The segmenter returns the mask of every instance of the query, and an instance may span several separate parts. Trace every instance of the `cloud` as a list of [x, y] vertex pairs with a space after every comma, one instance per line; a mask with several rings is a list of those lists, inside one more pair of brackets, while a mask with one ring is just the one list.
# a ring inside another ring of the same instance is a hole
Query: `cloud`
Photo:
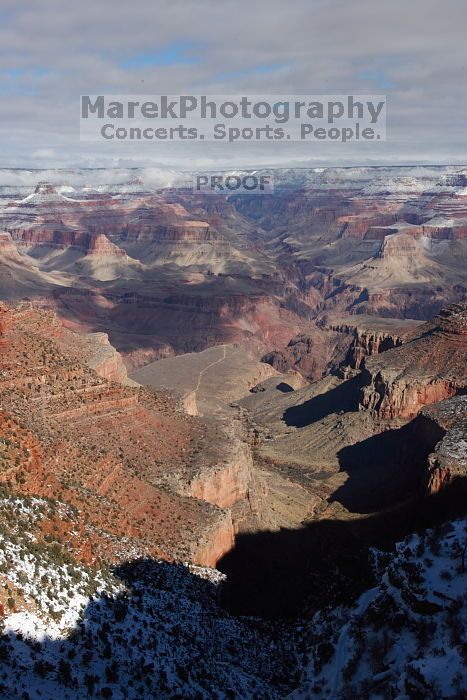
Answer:
[[49, 161], [55, 158], [56, 158], [56, 154], [54, 150], [52, 149], [39, 149], [35, 151], [31, 153], [31, 155], [33, 159], [41, 160], [45, 160]]
[[[373, 0], [277, 0], [225, 3], [214, 0], [172, 0], [134, 0], [130, 3], [60, 0], [2, 0], [0, 15], [0, 132], [3, 166], [73, 166], [118, 162], [189, 169], [216, 163], [234, 167], [243, 165], [338, 164], [373, 162], [467, 162], [465, 122], [467, 99], [465, 85], [467, 3], [463, 0], [394, 0], [390, 3]], [[124, 146], [115, 154], [101, 145], [79, 143], [79, 94], [136, 94], [140, 92], [159, 94], [201, 93], [330, 94], [388, 93], [388, 139], [386, 143], [341, 146], [330, 144], [245, 144], [235, 147], [216, 144], [161, 144], [134, 149]]]

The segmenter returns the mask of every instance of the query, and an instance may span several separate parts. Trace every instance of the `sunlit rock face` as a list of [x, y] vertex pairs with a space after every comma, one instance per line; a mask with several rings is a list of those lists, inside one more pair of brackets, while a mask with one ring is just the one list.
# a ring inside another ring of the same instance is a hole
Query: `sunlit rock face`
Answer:
[[426, 405], [441, 401], [457, 394], [465, 387], [466, 379], [465, 369], [467, 362], [467, 305], [463, 303], [453, 305], [443, 309], [433, 321], [417, 329], [415, 336], [400, 347], [368, 359], [365, 366], [368, 373], [368, 384], [363, 388], [360, 402], [363, 409], [373, 410], [382, 418], [409, 418], [414, 416]]
[[[48, 498], [60, 498], [71, 507], [78, 508], [89, 527], [86, 557], [91, 561], [104, 555], [114, 562], [121, 558], [121, 537], [126, 543], [123, 550], [212, 566], [233, 546], [234, 532], [230, 511], [226, 507], [242, 496], [239, 489], [226, 496], [227, 486], [217, 483], [210, 464], [198, 458], [194, 465], [194, 452], [212, 441], [209, 427], [200, 420], [186, 416], [176, 398], [165, 392], [152, 392], [129, 381], [120, 357], [104, 334], [76, 334], [65, 328], [53, 313], [36, 309], [30, 302], [12, 307], [0, 306], [0, 397], [1, 401], [0, 428], [1, 444], [7, 446], [0, 464], [0, 483], [14, 485], [21, 494], [36, 494]], [[194, 477], [204, 484], [205, 494], [190, 492]]]

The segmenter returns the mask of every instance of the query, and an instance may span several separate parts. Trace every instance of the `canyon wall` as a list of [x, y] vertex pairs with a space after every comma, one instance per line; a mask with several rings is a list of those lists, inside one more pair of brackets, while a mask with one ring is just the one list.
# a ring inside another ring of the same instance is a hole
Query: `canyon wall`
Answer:
[[222, 558], [227, 553], [233, 548], [235, 541], [235, 537], [234, 528], [230, 511], [224, 511], [219, 517], [218, 521], [210, 533], [206, 533], [201, 541], [197, 543], [191, 558], [194, 564], [215, 568], [217, 564]]
[[224, 463], [211, 466], [189, 483], [190, 495], [223, 508], [229, 508], [239, 501], [247, 498], [252, 478], [253, 461], [250, 446], [239, 437], [233, 437], [227, 453], [224, 459]]
[[386, 372], [379, 372], [374, 375], [370, 375], [370, 384], [363, 388], [360, 404], [363, 409], [376, 412], [380, 418], [385, 419], [403, 418], [408, 419], [415, 417], [424, 406], [447, 399], [455, 395], [458, 390], [457, 384], [443, 379], [429, 379], [418, 381], [413, 379], [403, 380], [398, 374]]
[[413, 418], [424, 406], [444, 400], [462, 392], [467, 383], [466, 369], [467, 359], [467, 302], [452, 305], [442, 310], [434, 320], [417, 328], [414, 336], [401, 346], [368, 359], [365, 364], [365, 385], [362, 389], [360, 399], [360, 407], [365, 410], [375, 411], [381, 419]]
[[372, 356], [401, 345], [403, 341], [401, 337], [395, 333], [389, 332], [372, 330], [361, 328], [347, 324], [330, 325], [331, 330], [351, 336], [352, 340], [343, 364], [357, 370], [361, 369], [364, 365], [365, 359]]

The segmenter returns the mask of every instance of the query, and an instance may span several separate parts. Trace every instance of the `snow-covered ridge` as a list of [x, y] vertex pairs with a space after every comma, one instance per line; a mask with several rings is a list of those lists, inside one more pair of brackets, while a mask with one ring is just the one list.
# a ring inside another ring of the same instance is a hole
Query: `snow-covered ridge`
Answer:
[[303, 687], [292, 695], [295, 700], [309, 698], [421, 698], [433, 699], [465, 697], [467, 686], [467, 648], [466, 644], [467, 614], [467, 570], [466, 566], [467, 520], [462, 519], [419, 535], [413, 535], [397, 545], [394, 555], [373, 550], [374, 566], [379, 585], [362, 595], [353, 608], [343, 608], [318, 612], [313, 621], [314, 642]]
[[95, 594], [99, 595], [105, 590], [116, 593], [119, 589], [118, 584], [109, 578], [107, 583], [99, 573], [95, 574], [89, 568], [77, 563], [71, 555], [58, 544], [52, 534], [41, 537], [41, 522], [53, 519], [67, 520], [72, 526], [75, 519], [73, 511], [62, 503], [54, 504], [42, 499], [3, 496], [0, 500], [0, 522], [12, 523], [7, 529], [4, 525], [0, 532], [0, 577], [4, 612], [8, 615], [5, 630], [27, 632], [35, 639], [54, 638], [74, 627], [89, 601], [89, 597]]
[[[219, 606], [218, 591], [224, 575], [211, 569], [146, 560], [129, 561], [110, 572], [81, 565], [49, 535], [41, 539], [42, 526], [56, 518], [72, 527], [78, 513], [63, 504], [40, 499], [16, 497], [2, 491], [0, 499], [0, 589], [3, 593], [3, 634], [0, 638], [0, 696], [11, 698], [80, 698], [95, 696], [113, 698], [257, 698], [261, 699], [350, 698], [462, 698], [467, 688], [466, 665], [466, 569], [467, 519], [458, 520], [422, 534], [408, 537], [393, 552], [371, 551], [376, 585], [361, 595], [353, 606], [326, 609], [298, 625], [232, 617]], [[309, 660], [300, 674], [304, 650]]]
[[218, 588], [224, 577], [212, 569], [147, 560], [130, 561], [110, 572], [80, 565], [53, 541], [38, 542], [39, 523], [57, 515], [72, 522], [75, 514], [62, 505], [41, 500], [5, 496], [0, 502], [0, 521], [4, 523], [0, 538], [0, 580], [5, 600], [0, 641], [0, 697], [80, 699], [93, 696], [113, 698], [203, 698], [224, 697], [247, 698], [280, 698], [286, 695], [296, 661], [287, 639], [271, 634], [270, 626], [258, 620], [244, 621], [230, 617], [218, 604]]
[[[387, 192], [394, 193], [452, 192], [459, 193], [467, 186], [467, 168], [459, 166], [384, 166], [380, 167], [324, 168], [261, 168], [254, 171], [259, 174], [273, 172], [275, 186], [300, 188], [304, 187], [328, 189], [352, 188], [361, 190], [367, 194]], [[56, 186], [58, 193], [67, 196], [88, 196], [94, 194], [132, 195], [144, 192], [152, 192], [158, 189], [174, 187], [191, 187], [192, 173], [187, 171], [145, 167], [147, 168], [56, 169], [38, 170], [0, 169], [0, 197], [25, 197], [31, 194], [39, 181], [46, 181]], [[253, 172], [251, 168], [231, 170], [217, 167], [211, 171], [233, 174]]]

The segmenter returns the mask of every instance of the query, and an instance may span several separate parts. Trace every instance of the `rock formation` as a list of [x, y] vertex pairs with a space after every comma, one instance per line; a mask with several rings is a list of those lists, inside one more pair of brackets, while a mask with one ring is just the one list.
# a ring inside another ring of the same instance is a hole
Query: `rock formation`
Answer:
[[453, 304], [443, 311], [432, 321], [418, 328], [414, 336], [400, 347], [389, 350], [382, 355], [369, 358], [365, 365], [367, 373], [367, 385], [363, 388], [360, 402], [361, 408], [373, 410], [382, 418], [410, 418], [416, 415], [423, 406], [443, 400], [457, 394], [465, 387], [467, 379], [465, 369], [467, 362], [467, 304]]
[[[389, 349], [402, 345], [402, 338], [396, 335], [382, 331], [374, 331], [363, 329], [357, 327], [353, 329], [353, 337], [351, 345], [344, 360], [343, 364], [357, 370], [361, 369], [364, 365], [366, 358], [376, 355]], [[339, 326], [338, 331], [350, 332], [350, 328], [348, 325], [345, 330]]]
[[437, 445], [435, 451], [429, 456], [429, 470], [427, 480], [428, 489], [430, 493], [436, 493], [456, 479], [460, 482], [464, 480], [464, 490], [467, 477], [467, 395], [461, 395], [426, 407], [421, 411], [421, 416], [432, 422], [444, 432], [444, 436]]

